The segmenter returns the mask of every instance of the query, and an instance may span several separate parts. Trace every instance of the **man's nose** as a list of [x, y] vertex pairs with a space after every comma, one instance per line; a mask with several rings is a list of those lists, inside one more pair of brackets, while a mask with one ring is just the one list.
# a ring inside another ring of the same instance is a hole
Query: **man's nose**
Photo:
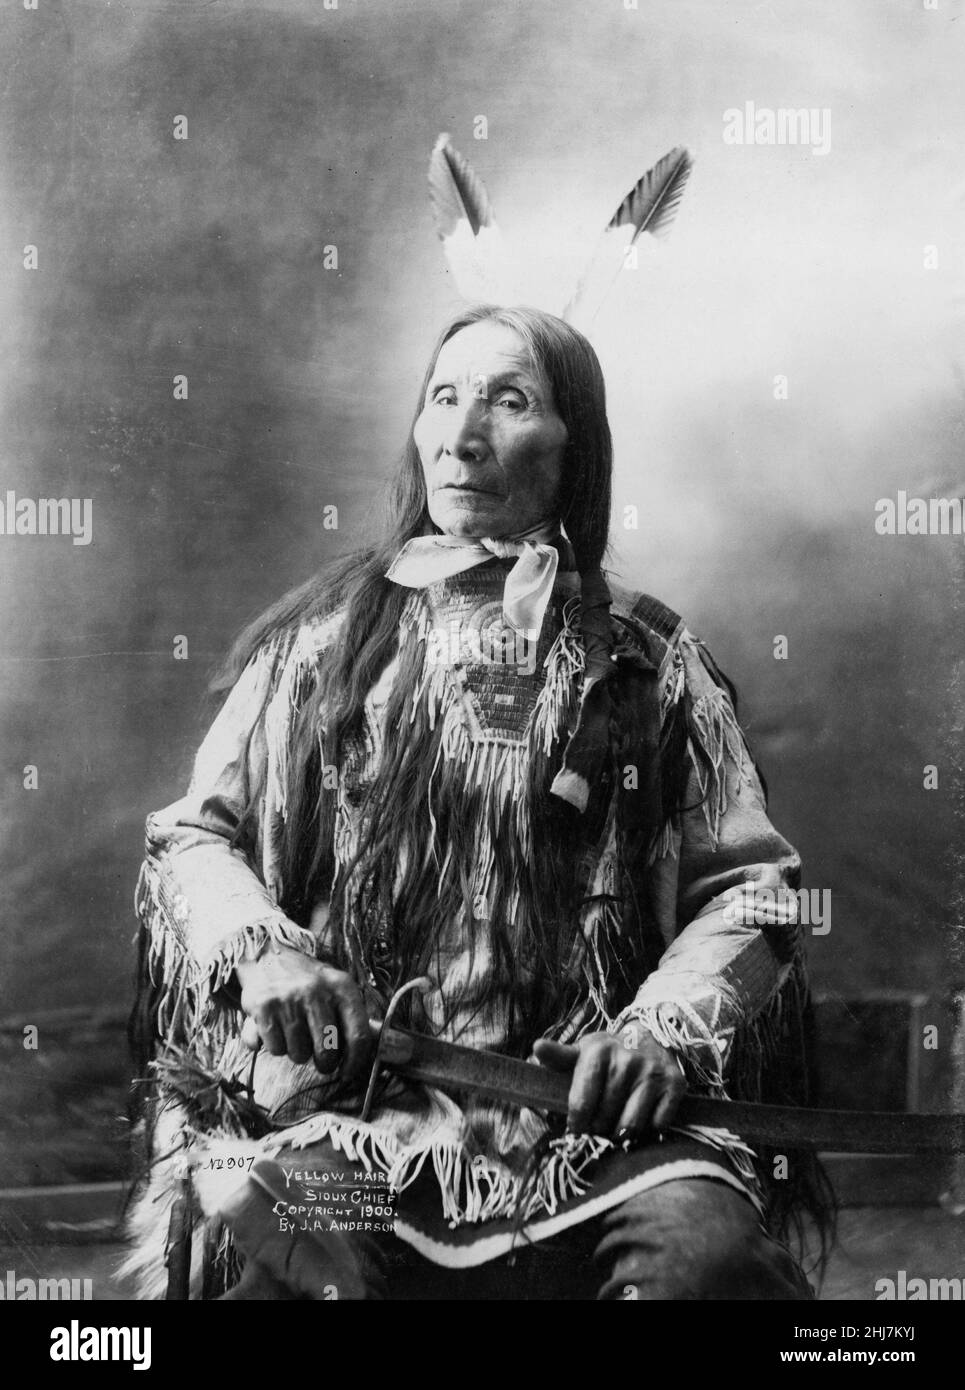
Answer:
[[443, 443], [445, 451], [454, 457], [464, 461], [475, 461], [483, 456], [487, 448], [487, 416], [484, 403], [474, 397], [465, 403], [453, 408], [449, 416]]

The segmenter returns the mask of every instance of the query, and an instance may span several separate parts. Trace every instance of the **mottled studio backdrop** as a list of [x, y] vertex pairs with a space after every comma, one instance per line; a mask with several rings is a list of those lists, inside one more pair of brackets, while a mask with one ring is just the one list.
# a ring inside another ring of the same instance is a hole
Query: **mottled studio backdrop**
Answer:
[[[92, 498], [93, 543], [75, 547], [67, 537], [0, 536], [0, 727], [3, 853], [0, 1015], [128, 999], [133, 895], [145, 813], [181, 795], [206, 718], [201, 700], [210, 671], [241, 623], [332, 554], [368, 538], [379, 492], [402, 441], [434, 331], [456, 301], [429, 219], [425, 173], [431, 145], [444, 129], [485, 179], [503, 227], [533, 259], [533, 297], [568, 274], [639, 173], [678, 142], [694, 150], [696, 168], [670, 239], [623, 276], [598, 325], [617, 446], [614, 569], [682, 611], [741, 689], [747, 728], [771, 783], [773, 818], [804, 855], [808, 885], [831, 890], [831, 932], [811, 941], [815, 980], [826, 990], [942, 988], [964, 977], [961, 876], [963, 539], [875, 535], [875, 500], [889, 496], [963, 496], [965, 17], [961, 3], [914, 0], [727, 0], [449, 0], [208, 0], [39, 0], [36, 11], [7, 0], [0, 18], [0, 342], [3, 363], [0, 495]], [[828, 110], [828, 149], [725, 143], [724, 111], [745, 106]], [[339, 531], [320, 525], [328, 504], [338, 505]], [[338, 270], [323, 268], [323, 246], [338, 246]], [[175, 375], [188, 376], [188, 400], [174, 400]], [[623, 528], [624, 506], [639, 507], [638, 529]], [[175, 637], [187, 636], [189, 660], [174, 660]], [[788, 660], [773, 659], [776, 636], [787, 636]], [[939, 767], [938, 789], [923, 787], [928, 764]], [[188, 139], [174, 140], [175, 116], [187, 117]], [[24, 269], [24, 246], [37, 246], [37, 269]], [[24, 789], [25, 766], [38, 767], [37, 789]]]

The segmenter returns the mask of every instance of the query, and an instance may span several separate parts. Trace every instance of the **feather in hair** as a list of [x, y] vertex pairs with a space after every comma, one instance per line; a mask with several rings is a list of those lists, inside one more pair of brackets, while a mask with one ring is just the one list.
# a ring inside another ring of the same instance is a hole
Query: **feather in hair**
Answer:
[[658, 238], [666, 234], [675, 216], [693, 164], [692, 156], [686, 148], [677, 146], [643, 175], [622, 201], [605, 229], [586, 269], [562, 315], [569, 322], [584, 332], [588, 331], [625, 262], [628, 249], [645, 231]]
[[451, 145], [447, 134], [440, 134], [430, 158], [429, 175], [430, 198], [436, 227], [457, 289], [465, 299], [506, 305], [513, 300], [505, 248], [485, 187], [468, 163]]

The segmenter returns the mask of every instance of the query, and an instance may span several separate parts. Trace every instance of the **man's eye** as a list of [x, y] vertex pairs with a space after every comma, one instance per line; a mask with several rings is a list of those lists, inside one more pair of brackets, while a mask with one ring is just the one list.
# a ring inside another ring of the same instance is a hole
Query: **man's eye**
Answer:
[[525, 408], [525, 401], [518, 393], [512, 392], [501, 392], [495, 399], [494, 404], [503, 408], [507, 408], [511, 411], [521, 410]]
[[433, 404], [450, 405], [454, 405], [456, 402], [455, 392], [449, 389], [444, 389], [437, 392], [433, 399]]

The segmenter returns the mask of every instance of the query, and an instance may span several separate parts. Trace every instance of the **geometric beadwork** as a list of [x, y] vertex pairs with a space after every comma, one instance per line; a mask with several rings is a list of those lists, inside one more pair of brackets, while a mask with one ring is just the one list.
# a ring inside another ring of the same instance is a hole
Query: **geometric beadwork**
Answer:
[[433, 623], [427, 659], [444, 663], [457, 690], [474, 717], [466, 721], [473, 741], [497, 739], [514, 743], [522, 742], [540, 691], [545, 683], [544, 661], [562, 626], [562, 606], [569, 593], [557, 589], [547, 608], [541, 632], [537, 640], [508, 628], [501, 610], [506, 575], [513, 563], [497, 559], [431, 585], [424, 591]]

